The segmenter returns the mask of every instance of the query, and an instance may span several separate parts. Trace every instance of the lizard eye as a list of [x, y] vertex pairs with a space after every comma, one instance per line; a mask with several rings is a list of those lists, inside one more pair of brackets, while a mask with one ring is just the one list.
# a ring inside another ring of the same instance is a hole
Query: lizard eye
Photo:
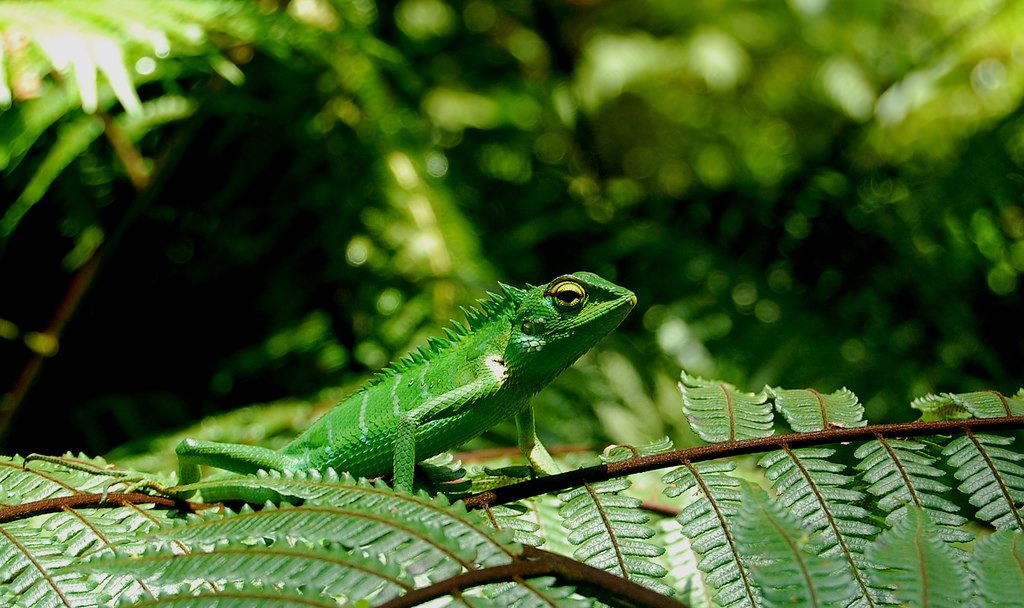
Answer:
[[568, 308], [576, 307], [584, 301], [587, 295], [583, 287], [577, 282], [568, 280], [564, 280], [557, 283], [546, 292], [544, 295], [552, 297], [554, 302], [559, 305]]

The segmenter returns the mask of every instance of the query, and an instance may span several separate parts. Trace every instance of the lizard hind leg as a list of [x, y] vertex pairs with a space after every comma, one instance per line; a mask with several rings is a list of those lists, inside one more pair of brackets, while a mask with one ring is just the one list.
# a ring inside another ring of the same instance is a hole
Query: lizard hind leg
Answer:
[[182, 485], [196, 483], [201, 479], [200, 466], [204, 465], [241, 474], [255, 474], [259, 469], [282, 471], [294, 470], [300, 468], [300, 463], [292, 456], [265, 447], [198, 440], [189, 438], [182, 441], [176, 448], [178, 459], [178, 482]]

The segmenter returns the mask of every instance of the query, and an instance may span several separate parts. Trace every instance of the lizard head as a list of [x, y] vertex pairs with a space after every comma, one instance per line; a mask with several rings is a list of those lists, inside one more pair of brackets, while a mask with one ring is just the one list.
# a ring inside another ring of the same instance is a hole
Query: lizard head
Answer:
[[545, 285], [524, 289], [502, 286], [507, 295], [517, 302], [510, 341], [505, 356], [507, 366], [525, 375], [544, 381], [557, 375], [619, 325], [636, 303], [636, 296], [630, 291], [587, 271], [560, 276]]

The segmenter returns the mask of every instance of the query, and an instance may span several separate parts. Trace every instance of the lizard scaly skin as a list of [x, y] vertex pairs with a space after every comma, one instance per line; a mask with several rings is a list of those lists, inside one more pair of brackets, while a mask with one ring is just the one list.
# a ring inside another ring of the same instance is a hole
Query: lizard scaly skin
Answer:
[[502, 292], [482, 301], [479, 309], [466, 310], [468, 327], [456, 322], [445, 338], [430, 338], [428, 346], [387, 367], [375, 378], [340, 403], [279, 452], [262, 447], [185, 439], [177, 448], [180, 484], [199, 481], [201, 464], [241, 473], [253, 473], [259, 469], [290, 471], [330, 468], [369, 478], [393, 472], [396, 489], [411, 491], [414, 463], [462, 444], [510, 416], [517, 417], [520, 447], [534, 467], [547, 474], [558, 469], [536, 435], [529, 399], [622, 322], [637, 300], [632, 292], [590, 273], [580, 272], [561, 276], [544, 285], [522, 289], [501, 284]]

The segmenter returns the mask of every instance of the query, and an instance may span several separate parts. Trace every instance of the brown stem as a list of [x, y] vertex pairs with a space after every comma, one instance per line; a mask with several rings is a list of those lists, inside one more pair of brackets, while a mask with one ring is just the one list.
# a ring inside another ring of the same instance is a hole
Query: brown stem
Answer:
[[666, 607], [686, 608], [686, 604], [651, 590], [638, 584], [566, 557], [524, 545], [522, 556], [509, 564], [469, 571], [426, 587], [413, 590], [384, 604], [379, 608], [410, 608], [434, 599], [455, 594], [470, 588], [498, 582], [515, 581], [522, 583], [525, 579], [543, 576], [553, 576], [562, 584], [572, 585], [584, 595], [600, 599], [605, 604], [627, 608], [643, 607], [654, 608]]
[[711, 444], [599, 465], [534, 479], [482, 492], [464, 499], [468, 508], [478, 508], [484, 505], [496, 506], [536, 495], [560, 491], [581, 485], [682, 464], [686, 461], [703, 461], [779, 449], [786, 445], [797, 447], [869, 440], [878, 435], [890, 437], [913, 437], [927, 435], [958, 434], [970, 431], [989, 430], [1008, 430], [1024, 428], [1024, 416], [944, 421], [882, 424], [850, 428], [835, 428], [809, 433], [795, 433], [724, 443]]
[[148, 188], [151, 182], [152, 174], [143, 156], [131, 140], [117, 124], [108, 112], [99, 112], [104, 125], [104, 133], [125, 169], [129, 178], [137, 192], [143, 192]]
[[28, 502], [0, 508], [0, 523], [31, 517], [37, 515], [61, 511], [68, 508], [101, 507], [118, 507], [130, 504], [152, 504], [165, 508], [175, 508], [191, 512], [214, 507], [214, 504], [196, 503], [138, 492], [126, 493], [111, 493], [106, 494], [92, 493], [77, 494]]

